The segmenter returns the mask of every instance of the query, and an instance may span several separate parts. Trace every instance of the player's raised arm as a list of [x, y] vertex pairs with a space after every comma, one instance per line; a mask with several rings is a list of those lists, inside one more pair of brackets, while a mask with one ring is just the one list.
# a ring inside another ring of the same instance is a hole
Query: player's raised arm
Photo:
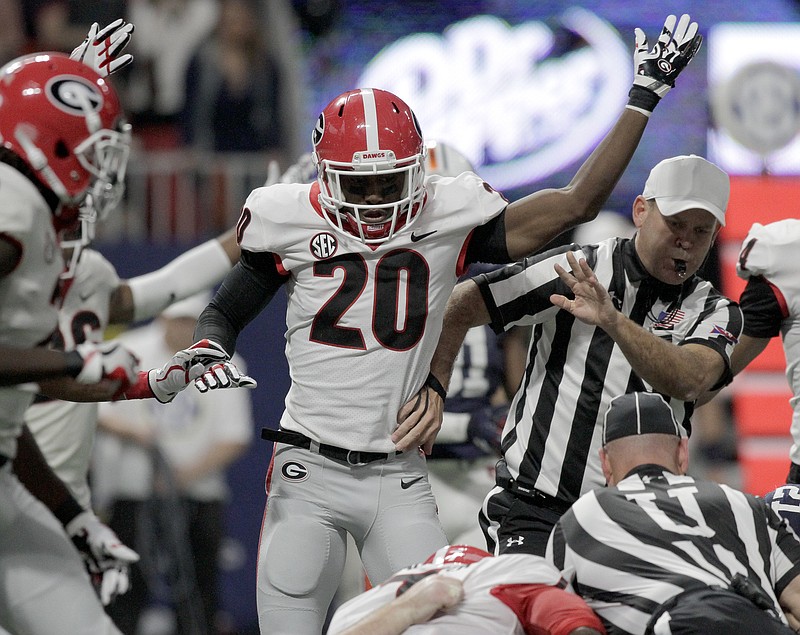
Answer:
[[569, 184], [565, 188], [541, 190], [510, 204], [505, 216], [507, 250], [512, 260], [517, 260], [532, 253], [569, 228], [595, 218], [626, 168], [638, 144], [650, 115], [662, 97], [674, 86], [676, 78], [697, 52], [702, 42], [702, 36], [697, 33], [698, 25], [685, 13], [677, 23], [674, 15], [668, 16], [658, 40], [651, 50], [643, 30], [636, 28], [635, 33], [634, 70], [635, 76], [628, 103], [616, 124], [586, 160]]

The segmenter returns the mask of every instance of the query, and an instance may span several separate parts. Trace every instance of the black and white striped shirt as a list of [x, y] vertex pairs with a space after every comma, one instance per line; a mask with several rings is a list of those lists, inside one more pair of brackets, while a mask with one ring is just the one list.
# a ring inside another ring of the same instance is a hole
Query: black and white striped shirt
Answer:
[[600, 488], [581, 497], [555, 526], [548, 545], [547, 556], [604, 621], [609, 635], [644, 633], [646, 624], [658, 607], [683, 591], [711, 587], [729, 588], [733, 575], [741, 574], [753, 582], [782, 619], [783, 615], [777, 599], [792, 579], [800, 574], [800, 541], [762, 499], [716, 483], [673, 474], [659, 466], [645, 465], [636, 469], [613, 488]]
[[[602, 419], [611, 399], [619, 394], [653, 389], [634, 372], [620, 349], [602, 329], [584, 323], [550, 303], [549, 296], [554, 293], [571, 296], [571, 292], [554, 271], [555, 262], [570, 270], [565, 253], [574, 250], [578, 258], [584, 257], [621, 312], [653, 334], [675, 344], [695, 343], [710, 347], [722, 356], [727, 370], [719, 385], [729, 376], [729, 357], [742, 329], [742, 316], [738, 305], [720, 294], [711, 284], [695, 275], [680, 285], [666, 285], [649, 276], [635, 252], [633, 239], [613, 238], [591, 246], [568, 245], [476, 278], [491, 316], [491, 327], [498, 333], [518, 325], [534, 325], [523, 382], [512, 403], [503, 436], [504, 457], [513, 478], [523, 487], [535, 489], [570, 503], [589, 490], [605, 484], [598, 456]], [[688, 433], [693, 404], [665, 397]]]

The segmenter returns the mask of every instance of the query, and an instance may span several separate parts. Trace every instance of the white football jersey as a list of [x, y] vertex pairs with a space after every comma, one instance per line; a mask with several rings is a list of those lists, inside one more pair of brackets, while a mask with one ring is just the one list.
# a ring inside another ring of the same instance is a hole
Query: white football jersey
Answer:
[[[737, 272], [740, 277], [746, 279], [752, 276], [762, 276], [778, 289], [785, 300], [788, 316], [781, 324], [781, 333], [786, 360], [786, 376], [794, 396], [791, 401], [793, 409], [792, 432], [795, 444], [792, 449], [792, 457], [794, 461], [800, 460], [800, 448], [797, 444], [800, 439], [800, 369], [800, 257], [800, 219], [786, 219], [766, 225], [754, 223], [743, 243], [742, 253], [737, 264]], [[741, 268], [740, 263], [746, 261], [746, 269]]]
[[465, 173], [456, 178], [428, 177], [427, 198], [413, 225], [382, 244], [367, 246], [356, 238], [333, 230], [323, 217], [317, 202], [318, 186], [288, 184], [256, 189], [248, 197], [238, 229], [242, 248], [254, 252], [273, 252], [279, 260], [278, 268], [291, 276], [285, 287], [288, 293], [286, 351], [292, 381], [281, 422], [282, 428], [298, 431], [317, 441], [355, 450], [389, 452], [395, 450], [389, 434], [395, 429], [398, 409], [422, 386], [441, 330], [444, 308], [462, 268], [469, 233], [498, 214], [508, 203], [473, 173]]
[[541, 584], [555, 586], [561, 582], [560, 572], [543, 558], [528, 554], [508, 554], [495, 557], [487, 557], [473, 564], [422, 564], [402, 569], [385, 582], [345, 603], [335, 613], [328, 631], [329, 635], [335, 635], [354, 625], [395, 598], [400, 588], [429, 575], [443, 575], [458, 579], [463, 583], [464, 598], [456, 607], [440, 612], [428, 622], [411, 626], [404, 633], [418, 635], [475, 635], [489, 633], [500, 635], [522, 635], [526, 632], [513, 609], [492, 593], [496, 588], [511, 585]]
[[[16, 268], [0, 280], [0, 342], [3, 346], [29, 348], [46, 343], [57, 324], [58, 283], [64, 264], [53, 225], [51, 210], [34, 185], [16, 170], [4, 163], [0, 163], [0, 200], [4, 201], [0, 209], [0, 234], [7, 240], [18, 245], [21, 250], [21, 259]], [[0, 392], [0, 454], [9, 457], [16, 456], [16, 439], [20, 434], [24, 413], [34, 396], [33, 392], [11, 387], [1, 387]]]
[[[69, 488], [82, 506], [90, 507], [90, 492], [87, 479], [97, 421], [98, 404], [37, 399], [28, 409], [25, 415], [25, 421], [35, 438], [48, 463]], [[66, 284], [60, 312], [57, 337], [64, 350], [69, 350], [86, 341], [101, 342], [109, 322], [110, 296], [121, 282], [113, 265], [96, 250], [83, 249], [74, 278]]]

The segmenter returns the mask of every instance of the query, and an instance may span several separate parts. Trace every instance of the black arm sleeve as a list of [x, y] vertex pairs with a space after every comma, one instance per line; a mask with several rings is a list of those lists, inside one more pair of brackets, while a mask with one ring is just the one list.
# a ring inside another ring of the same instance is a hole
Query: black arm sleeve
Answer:
[[274, 255], [269, 252], [250, 252], [242, 250], [239, 262], [235, 265], [225, 278], [211, 302], [198, 319], [194, 335], [196, 341], [206, 338], [218, 342], [231, 356], [234, 351], [237, 338], [242, 329], [262, 311], [289, 276], [278, 271]]
[[478, 262], [500, 264], [505, 264], [511, 262], [506, 243], [505, 210], [483, 225], [476, 228], [471, 235], [466, 254], [466, 264]]
[[740, 297], [740, 304], [744, 317], [743, 334], [757, 338], [772, 338], [779, 335], [781, 324], [785, 316], [784, 312], [773, 288], [763, 276], [754, 276], [749, 278], [746, 286]]

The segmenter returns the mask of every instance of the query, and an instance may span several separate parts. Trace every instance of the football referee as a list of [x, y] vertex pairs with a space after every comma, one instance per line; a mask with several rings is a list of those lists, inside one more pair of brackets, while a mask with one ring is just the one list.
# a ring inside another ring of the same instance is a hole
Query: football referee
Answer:
[[687, 476], [688, 444], [670, 407], [659, 394], [634, 392], [613, 399], [605, 417], [600, 455], [602, 468], [609, 485], [582, 496], [558, 522], [550, 539], [546, 556], [601, 617], [609, 635], [624, 634], [681, 635], [719, 633], [730, 635], [765, 635], [793, 633], [786, 623], [800, 627], [800, 541], [763, 499], [708, 481]]
[[695, 398], [705, 391], [726, 384], [730, 376], [730, 356], [742, 328], [742, 315], [738, 305], [720, 294], [710, 283], [697, 275], [724, 220], [730, 189], [728, 174], [698, 155], [667, 158], [652, 169], [641, 194], [632, 203], [632, 217], [638, 233], [632, 238], [610, 238], [597, 244], [564, 246], [457, 285], [448, 303], [442, 332], [430, 369], [445, 386], [464, 333], [475, 324], [489, 323], [497, 333], [519, 325], [533, 325], [524, 379], [511, 404], [501, 443], [504, 458], [497, 464], [496, 485], [486, 498], [479, 518], [491, 552], [543, 554], [552, 526], [580, 495], [605, 484], [598, 457], [603, 413], [614, 396], [635, 391], [651, 391], [665, 395], [687, 437]]

